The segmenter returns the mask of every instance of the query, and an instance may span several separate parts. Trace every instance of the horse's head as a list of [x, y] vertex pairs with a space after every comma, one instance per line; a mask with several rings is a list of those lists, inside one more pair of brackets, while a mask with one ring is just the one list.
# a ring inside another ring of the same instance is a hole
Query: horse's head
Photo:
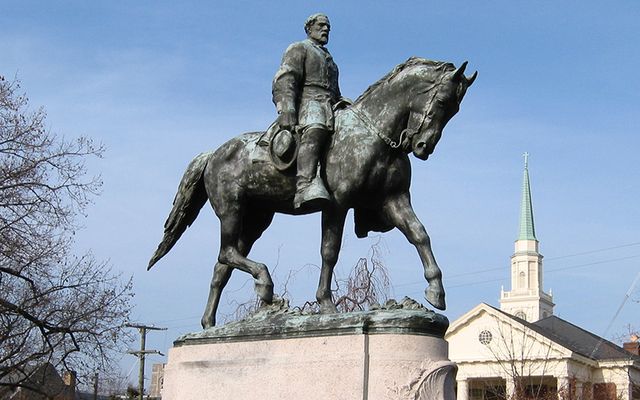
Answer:
[[435, 81], [431, 81], [428, 86], [418, 90], [411, 104], [407, 130], [410, 137], [407, 144], [407, 151], [412, 151], [417, 158], [425, 160], [432, 154], [442, 134], [443, 129], [447, 123], [457, 112], [468, 87], [473, 83], [477, 76], [477, 71], [469, 79], [463, 74], [468, 62], [465, 61], [458, 69], [447, 63], [448, 67]]

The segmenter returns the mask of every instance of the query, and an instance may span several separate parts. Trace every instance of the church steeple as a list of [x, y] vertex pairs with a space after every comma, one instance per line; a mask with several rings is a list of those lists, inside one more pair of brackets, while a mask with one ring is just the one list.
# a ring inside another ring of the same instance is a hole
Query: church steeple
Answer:
[[518, 240], [537, 240], [535, 233], [535, 229], [532, 203], [528, 167], [528, 160], [529, 154], [525, 152], [523, 155], [525, 159], [524, 173], [522, 189], [520, 220], [520, 227]]
[[539, 242], [536, 238], [528, 167], [528, 153], [524, 153], [525, 160], [520, 213], [520, 226], [518, 238], [515, 242], [515, 251], [511, 259], [511, 291], [501, 291], [500, 308], [504, 311], [531, 322], [544, 318], [553, 314], [554, 304], [550, 293], [548, 294], [543, 291], [543, 275], [542, 256], [539, 252]]

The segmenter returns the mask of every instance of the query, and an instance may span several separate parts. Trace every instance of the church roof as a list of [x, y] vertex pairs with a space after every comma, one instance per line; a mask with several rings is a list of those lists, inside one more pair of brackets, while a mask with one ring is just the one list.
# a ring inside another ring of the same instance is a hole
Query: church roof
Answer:
[[526, 326], [527, 328], [568, 349], [587, 358], [598, 361], [609, 360], [633, 360], [640, 363], [640, 357], [628, 352], [621, 347], [603, 338], [577, 326], [556, 316], [549, 316], [533, 323], [531, 323], [491, 306], [490, 307], [511, 319]]
[[520, 226], [518, 240], [537, 240], [535, 234], [535, 230], [530, 186], [528, 170], [528, 153], [525, 153], [525, 164], [523, 181], [520, 220]]
[[568, 348], [575, 352], [592, 359], [597, 360], [626, 359], [634, 359], [640, 362], [640, 357], [628, 352], [621, 347], [601, 337], [568, 322], [556, 316], [551, 316], [533, 323], [532, 325], [541, 329], [547, 337]]

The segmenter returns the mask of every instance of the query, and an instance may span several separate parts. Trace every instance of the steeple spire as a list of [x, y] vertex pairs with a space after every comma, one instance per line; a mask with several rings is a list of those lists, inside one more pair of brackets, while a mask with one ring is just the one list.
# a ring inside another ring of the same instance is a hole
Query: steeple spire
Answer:
[[534, 222], [528, 168], [529, 154], [524, 152], [524, 173], [522, 191], [520, 222], [520, 229], [518, 238], [514, 243], [515, 251], [511, 259], [511, 291], [501, 290], [500, 303], [501, 310], [531, 322], [553, 315], [554, 305], [552, 295], [543, 291], [543, 268], [542, 261], [543, 257], [539, 252], [539, 243], [535, 235]]
[[529, 153], [525, 152], [523, 156], [525, 160], [523, 180], [520, 219], [520, 226], [518, 240], [536, 240], [532, 203], [528, 169], [528, 163]]

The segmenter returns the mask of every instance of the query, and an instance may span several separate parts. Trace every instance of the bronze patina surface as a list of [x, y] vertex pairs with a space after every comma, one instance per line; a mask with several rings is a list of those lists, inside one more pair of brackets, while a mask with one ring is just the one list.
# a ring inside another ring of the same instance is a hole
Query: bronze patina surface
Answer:
[[[321, 168], [314, 169], [328, 195], [326, 201], [303, 204], [295, 199], [300, 194], [299, 173], [301, 166], [299, 157], [298, 168], [283, 168], [271, 160], [273, 153], [263, 142], [266, 135], [262, 132], [247, 133], [231, 139], [215, 151], [198, 155], [189, 165], [181, 181], [169, 216], [164, 227], [164, 236], [149, 264], [149, 269], [171, 249], [208, 200], [213, 207], [221, 225], [220, 249], [202, 322], [204, 329], [213, 326], [221, 294], [234, 269], [250, 273], [255, 281], [255, 290], [265, 305], [273, 302], [273, 283], [267, 265], [247, 258], [252, 246], [271, 223], [275, 213], [299, 215], [322, 211], [321, 271], [316, 297], [322, 313], [336, 313], [331, 290], [333, 270], [338, 260], [346, 215], [349, 209], [354, 209], [355, 229], [358, 237], [365, 237], [370, 232], [385, 232], [397, 227], [415, 247], [421, 260], [428, 286], [425, 292], [426, 300], [437, 309], [445, 309], [445, 293], [440, 269], [432, 252], [430, 239], [425, 228], [414, 212], [410, 197], [411, 169], [409, 154], [426, 161], [433, 152], [447, 123], [457, 112], [468, 87], [475, 81], [476, 73], [467, 78], [464, 74], [467, 62], [456, 68], [453, 64], [412, 57], [373, 84], [352, 104], [335, 112], [327, 146], [317, 146]], [[302, 106], [317, 107], [295, 96], [293, 118], [280, 116], [277, 123], [287, 127], [292, 124], [300, 125], [301, 113], [308, 113]], [[318, 124], [303, 119], [303, 127], [310, 126], [301, 136], [300, 152], [305, 145], [305, 136], [324, 135]], [[313, 18], [309, 37], [326, 31], [328, 41], [328, 18]], [[327, 95], [334, 101], [339, 96], [336, 68], [335, 88], [328, 83]], [[288, 135], [274, 153], [289, 154], [286, 143], [294, 142]], [[279, 105], [287, 97], [274, 90], [274, 99]], [[287, 73], [277, 73], [274, 86], [285, 77]], [[288, 64], [286, 52], [283, 64]], [[303, 98], [306, 92], [304, 88], [300, 93]], [[289, 109], [278, 106], [280, 111]]]
[[358, 334], [403, 334], [424, 335], [443, 338], [449, 324], [448, 318], [428, 309], [411, 299], [405, 298], [400, 303], [390, 299], [386, 304], [372, 307], [370, 311], [360, 311], [341, 314], [320, 314], [306, 313], [290, 308], [286, 300], [277, 299], [270, 305], [262, 308], [252, 315], [242, 320], [229, 323], [222, 326], [212, 327], [200, 332], [183, 335], [174, 342], [175, 346], [228, 342], [240, 342], [256, 340], [269, 340], [304, 337], [331, 336]]

